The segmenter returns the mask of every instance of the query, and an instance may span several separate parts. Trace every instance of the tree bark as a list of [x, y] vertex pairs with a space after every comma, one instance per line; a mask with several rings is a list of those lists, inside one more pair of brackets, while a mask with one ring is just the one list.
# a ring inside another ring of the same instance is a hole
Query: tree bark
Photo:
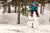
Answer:
[[50, 22], [50, 17], [49, 20]]
[[19, 5], [20, 1], [20, 0], [18, 2], [18, 24], [20, 24], [20, 3]]
[[25, 2], [25, 15], [26, 13], [26, 0]]
[[16, 2], [15, 4], [15, 14], [16, 12]]
[[10, 8], [10, 3], [8, 6], [8, 13], [11, 13]]
[[44, 7], [43, 5], [43, 9], [42, 16], [44, 13]]
[[40, 14], [42, 14], [42, 5], [41, 3]]
[[6, 11], [6, 4], [4, 3], [7, 3], [3, 0], [2, 0], [3, 2], [3, 6], [4, 10], [3, 13], [7, 12]]
[[16, 12], [16, 4], [15, 6], [15, 14]]

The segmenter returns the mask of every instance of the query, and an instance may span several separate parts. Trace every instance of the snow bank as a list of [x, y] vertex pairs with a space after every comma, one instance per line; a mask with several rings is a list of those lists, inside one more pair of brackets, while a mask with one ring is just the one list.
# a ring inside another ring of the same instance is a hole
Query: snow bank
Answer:
[[[2, 24], [6, 23], [4, 24], [9, 24], [16, 25], [18, 22], [18, 13], [7, 13], [3, 14], [0, 14], [0, 24], [4, 23]], [[22, 25], [26, 25], [27, 21], [27, 17], [22, 15], [20, 16], [21, 18], [20, 17], [20, 22]]]

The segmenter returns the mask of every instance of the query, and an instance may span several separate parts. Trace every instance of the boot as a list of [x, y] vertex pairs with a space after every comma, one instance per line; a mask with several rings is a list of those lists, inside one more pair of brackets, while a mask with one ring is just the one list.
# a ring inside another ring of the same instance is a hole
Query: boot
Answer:
[[39, 15], [36, 16], [39, 17]]
[[33, 15], [30, 16], [33, 17]]

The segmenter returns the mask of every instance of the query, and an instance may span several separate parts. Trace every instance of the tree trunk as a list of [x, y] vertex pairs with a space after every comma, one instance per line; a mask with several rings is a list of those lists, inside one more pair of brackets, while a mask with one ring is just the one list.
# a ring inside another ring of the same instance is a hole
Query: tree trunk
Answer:
[[50, 17], [49, 20], [50, 22]]
[[42, 5], [41, 3], [40, 14], [42, 14]]
[[15, 4], [15, 14], [16, 12], [16, 2]]
[[18, 5], [18, 24], [20, 24], [20, 3], [19, 5], [20, 1], [21, 0], [19, 0]]
[[25, 2], [25, 15], [26, 13], [26, 0]]
[[23, 13], [23, 0], [21, 0], [22, 4], [22, 9], [21, 13]]
[[15, 6], [15, 14], [16, 12], [16, 4]]
[[11, 13], [10, 8], [10, 3], [8, 6], [8, 13]]
[[44, 7], [43, 5], [43, 9], [42, 16], [44, 13]]
[[23, 12], [23, 1], [22, 3], [22, 14]]
[[6, 6], [4, 6], [4, 10], [3, 13], [7, 12], [6, 11]]
[[4, 3], [7, 3], [3, 0], [3, 6], [4, 10], [3, 13], [7, 12], [6, 11], [6, 4]]

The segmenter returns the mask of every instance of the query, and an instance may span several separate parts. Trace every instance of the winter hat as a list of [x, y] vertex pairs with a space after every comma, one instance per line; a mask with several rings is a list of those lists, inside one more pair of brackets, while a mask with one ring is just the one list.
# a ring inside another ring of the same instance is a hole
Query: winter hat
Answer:
[[34, 1], [33, 4], [37, 4], [38, 3]]

